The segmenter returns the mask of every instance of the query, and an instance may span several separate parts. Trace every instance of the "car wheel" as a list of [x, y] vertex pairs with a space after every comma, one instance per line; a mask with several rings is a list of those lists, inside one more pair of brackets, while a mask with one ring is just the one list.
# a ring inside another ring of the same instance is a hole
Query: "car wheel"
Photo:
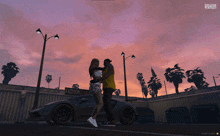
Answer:
[[73, 115], [73, 111], [72, 107], [66, 104], [62, 104], [58, 105], [54, 110], [53, 115], [53, 120], [55, 124], [60, 125], [68, 125], [68, 123], [72, 120], [74, 113]]
[[46, 120], [46, 121], [48, 124], [49, 125], [54, 126], [55, 124], [55, 122], [50, 120]]
[[124, 108], [121, 112], [120, 117], [120, 123], [125, 125], [129, 125], [133, 123], [135, 119], [135, 114], [133, 109], [129, 107]]

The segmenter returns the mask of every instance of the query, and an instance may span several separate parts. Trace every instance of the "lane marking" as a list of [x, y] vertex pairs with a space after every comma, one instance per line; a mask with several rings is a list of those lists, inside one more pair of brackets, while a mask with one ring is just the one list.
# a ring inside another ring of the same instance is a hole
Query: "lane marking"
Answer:
[[98, 130], [107, 131], [112, 131], [126, 133], [131, 133], [146, 134], [158, 135], [171, 136], [175, 136], [173, 135], [178, 136], [191, 136], [189, 135], [185, 135], [171, 134], [156, 133], [151, 132], [147, 132], [133, 131], [119, 130], [109, 129], [95, 128], [82, 127], [70, 126], [58, 126], [61, 127], [67, 127], [71, 128], [86, 129]]

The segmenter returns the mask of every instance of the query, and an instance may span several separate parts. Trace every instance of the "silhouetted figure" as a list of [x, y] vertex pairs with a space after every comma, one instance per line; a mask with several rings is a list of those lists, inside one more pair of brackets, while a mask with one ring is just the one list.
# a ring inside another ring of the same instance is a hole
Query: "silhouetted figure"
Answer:
[[49, 75], [46, 76], [46, 80], [48, 84], [48, 88], [49, 88], [49, 84], [52, 80], [52, 75], [47, 74]]
[[103, 106], [103, 101], [101, 91], [102, 91], [101, 88], [101, 82], [102, 81], [98, 82], [98, 79], [101, 79], [102, 73], [102, 72], [98, 70], [99, 66], [99, 60], [95, 58], [91, 61], [91, 63], [89, 69], [90, 78], [92, 78], [94, 79], [90, 81], [90, 84], [89, 91], [93, 96], [96, 102], [96, 106], [93, 109], [91, 117], [86, 121], [90, 122], [94, 127], [98, 127], [96, 120], [97, 115], [99, 114], [101, 109]]
[[191, 70], [186, 71], [186, 76], [188, 77], [187, 81], [190, 83], [193, 82], [196, 86], [198, 90], [203, 88], [207, 88], [209, 84], [203, 80], [207, 78], [204, 77], [204, 72], [200, 69], [198, 68], [200, 67], [195, 68], [197, 69]]
[[118, 88], [115, 92], [116, 96], [120, 96], [118, 95], [121, 94], [120, 88], [119, 90]]
[[168, 68], [166, 69], [166, 73], [164, 74], [165, 76], [167, 81], [174, 84], [176, 93], [179, 93], [178, 88], [179, 84], [182, 83], [182, 78], [185, 78], [184, 73], [181, 71], [184, 71], [184, 69], [180, 69], [180, 66], [179, 68], [177, 63], [174, 67], [175, 68]]
[[77, 84], [73, 84], [72, 88], [77, 89], [79, 89], [79, 85]]
[[11, 62], [9, 63], [6, 64], [8, 65], [3, 65], [1, 74], [5, 75], [4, 76], [3, 84], [6, 84], [7, 85], [12, 78], [16, 76], [17, 73], [19, 73], [18, 69], [19, 69], [15, 63]]
[[114, 117], [113, 108], [111, 104], [112, 93], [115, 92], [116, 88], [115, 84], [114, 77], [115, 74], [113, 65], [110, 63], [113, 62], [109, 59], [105, 59], [104, 62], [104, 69], [102, 75], [102, 77], [98, 80], [101, 81], [103, 84], [103, 95], [104, 109], [106, 113], [107, 122], [106, 122], [102, 125], [109, 126], [115, 126], [115, 123], [116, 121]]
[[144, 94], [145, 98], [147, 98], [148, 90], [146, 84], [145, 86], [145, 81], [144, 81], [142, 73], [138, 73], [137, 76], [137, 78], [140, 82], [142, 89], [142, 93]]

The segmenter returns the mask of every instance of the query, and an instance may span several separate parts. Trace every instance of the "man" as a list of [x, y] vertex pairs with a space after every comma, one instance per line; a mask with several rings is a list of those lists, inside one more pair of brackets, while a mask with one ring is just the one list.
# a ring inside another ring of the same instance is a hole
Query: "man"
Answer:
[[[107, 122], [106, 122], [102, 125], [109, 126], [113, 126], [114, 128], [115, 124], [115, 121], [113, 113], [113, 110], [111, 106], [111, 102], [112, 94], [116, 89], [115, 90], [114, 73], [114, 68], [112, 64], [109, 62], [113, 62], [109, 59], [105, 59], [104, 62], [104, 66], [105, 66], [103, 70], [102, 77], [97, 81], [101, 81], [103, 84], [103, 95], [104, 109], [106, 112]], [[96, 81], [91, 81], [94, 82], [98, 82]]]

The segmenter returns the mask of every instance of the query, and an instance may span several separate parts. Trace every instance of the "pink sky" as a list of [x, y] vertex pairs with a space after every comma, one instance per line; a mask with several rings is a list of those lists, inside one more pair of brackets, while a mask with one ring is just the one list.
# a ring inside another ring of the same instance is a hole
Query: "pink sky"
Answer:
[[[88, 71], [90, 63], [93, 58], [98, 58], [102, 68], [104, 59], [108, 58], [111, 59], [115, 70], [115, 78], [116, 88], [122, 90], [120, 95], [125, 96], [124, 85], [123, 58], [120, 53], [124, 52], [126, 57], [135, 54], [135, 59], [130, 58], [126, 59], [126, 71], [128, 96], [139, 97], [143, 97], [140, 84], [136, 77], [138, 72], [143, 73], [143, 77], [146, 83], [150, 80], [152, 67], [164, 86], [158, 91], [158, 96], [162, 95], [166, 95], [164, 84], [165, 78], [164, 74], [166, 68], [172, 67], [177, 63], [186, 71], [200, 67], [204, 73], [209, 86], [214, 86], [213, 76], [218, 76], [220, 67], [220, 32], [220, 0], [126, 0], [104, 1], [78, 0], [37, 0], [2, 0], [0, 4], [0, 66], [6, 65], [9, 61], [16, 63], [20, 70], [16, 77], [12, 78], [9, 84], [33, 86], [37, 86], [38, 77], [43, 46], [43, 37], [35, 32], [39, 27], [43, 33], [51, 36], [58, 34], [61, 39], [57, 40], [52, 38], [47, 41], [41, 82], [41, 86], [48, 87], [45, 78], [47, 74], [53, 75], [50, 84], [50, 88], [54, 88], [58, 87], [60, 75], [61, 77], [61, 83], [60, 88], [70, 87], [74, 84], [79, 84], [79, 88], [84, 89], [88, 89], [90, 79]], [[179, 87], [180, 92], [194, 84], [187, 82], [187, 77]], [[169, 94], [175, 93], [174, 84], [166, 82], [167, 92]], [[205, 9], [204, 4], [217, 4], [217, 9]], [[220, 86], [220, 81], [218, 77], [215, 82]], [[0, 82], [2, 83], [4, 77], [1, 73]], [[152, 97], [148, 94], [147, 98]]]

